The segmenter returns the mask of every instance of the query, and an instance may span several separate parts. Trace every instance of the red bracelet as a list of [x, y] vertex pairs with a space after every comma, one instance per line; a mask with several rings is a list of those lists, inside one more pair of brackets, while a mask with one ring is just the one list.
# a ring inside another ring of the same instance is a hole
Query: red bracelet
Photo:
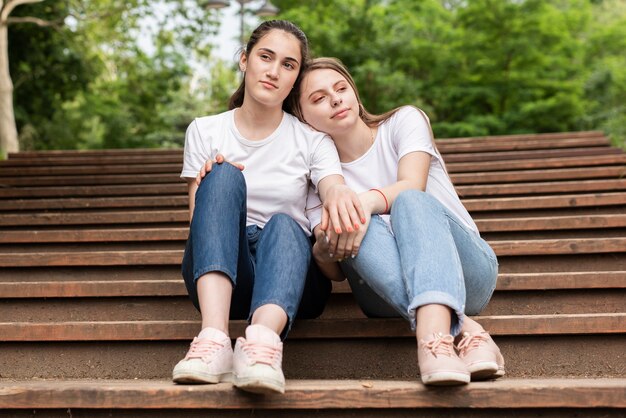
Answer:
[[388, 201], [385, 195], [381, 190], [374, 188], [373, 188], [369, 190], [371, 191], [375, 191], [381, 194], [385, 202], [385, 209], [383, 213], [384, 214], [388, 213], [389, 205], [388, 206]]

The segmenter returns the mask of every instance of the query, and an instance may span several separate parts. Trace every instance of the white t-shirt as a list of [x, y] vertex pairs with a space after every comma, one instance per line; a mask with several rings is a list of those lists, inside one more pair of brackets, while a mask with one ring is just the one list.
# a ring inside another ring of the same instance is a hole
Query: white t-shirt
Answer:
[[[411, 152], [420, 151], [428, 153], [432, 156], [425, 191], [436, 198], [461, 221], [472, 230], [478, 233], [478, 228], [465, 208], [462, 204], [444, 167], [442, 158], [433, 145], [429, 123], [425, 115], [414, 107], [404, 106], [392, 116], [379, 126], [374, 143], [367, 152], [357, 159], [347, 163], [341, 163], [343, 174], [347, 185], [357, 193], [363, 192], [375, 188], [381, 188], [397, 182], [398, 165], [401, 158]], [[308, 211], [313, 226], [318, 225], [321, 212], [317, 209]], [[307, 209], [316, 206], [320, 201], [310, 194]], [[389, 222], [389, 215], [382, 215], [383, 219]]]
[[247, 225], [257, 225], [262, 228], [273, 214], [282, 213], [290, 216], [310, 235], [310, 224], [305, 214], [307, 195], [310, 182], [316, 188], [319, 181], [327, 176], [341, 173], [338, 155], [333, 143], [329, 137], [312, 129], [288, 113], [283, 113], [282, 121], [276, 130], [265, 139], [254, 141], [248, 140], [241, 135], [234, 123], [234, 109], [217, 115], [196, 118], [189, 126], [186, 132], [183, 169], [180, 177], [195, 178], [203, 165], [209, 159], [214, 160], [217, 154], [221, 153], [227, 161], [238, 162], [245, 166], [243, 172], [247, 187]]

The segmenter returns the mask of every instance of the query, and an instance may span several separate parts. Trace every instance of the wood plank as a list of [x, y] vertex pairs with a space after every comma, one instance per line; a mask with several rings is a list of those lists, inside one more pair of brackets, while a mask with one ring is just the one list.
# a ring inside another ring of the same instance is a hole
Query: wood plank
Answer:
[[[134, 242], [157, 241], [185, 241], [188, 236], [188, 226], [183, 227], [139, 228], [72, 229], [48, 230], [12, 230], [2, 231], [0, 238], [0, 243], [60, 243], [83, 242]], [[546, 217], [505, 218], [483, 219], [476, 220], [476, 224], [481, 232], [528, 231], [575, 229], [598, 229], [626, 227], [626, 214], [602, 214], [600, 215], [586, 215]], [[160, 214], [153, 219], [150, 213], [146, 213], [141, 216], [130, 215], [122, 221], [118, 216], [106, 220], [100, 216], [96, 216], [97, 220], [93, 220], [89, 223], [105, 224], [138, 222], [165, 222]], [[180, 214], [175, 217], [176, 221], [184, 222], [186, 218]], [[78, 220], [84, 224], [91, 217], [87, 216]], [[33, 225], [37, 222], [23, 221], [25, 225]]]
[[188, 207], [188, 196], [151, 196], [129, 197], [104, 197], [33, 199], [0, 200], [0, 211], [42, 210], [69, 209], [103, 209], [126, 208], [148, 208], [171, 207], [179, 208], [184, 207]]
[[2, 384], [0, 399], [0, 408], [35, 409], [96, 409], [181, 409], [230, 410], [242, 409], [261, 410], [317, 410], [332, 409], [443, 408], [496, 408], [506, 415], [506, 411], [522, 408], [582, 408], [581, 413], [588, 408], [626, 408], [626, 379], [610, 379], [501, 379], [497, 381], [475, 382], [465, 386], [435, 390], [415, 381], [359, 380], [287, 380], [285, 394], [260, 396], [234, 390], [232, 384], [224, 383], [213, 385], [178, 385], [168, 380], [92, 380], [8, 381]]
[[96, 186], [71, 187], [67, 186], [63, 187], [35, 187], [13, 188], [0, 188], [0, 198], [30, 198], [53, 197], [73, 197], [86, 196], [90, 197], [107, 196], [134, 196], [157, 195], [187, 195], [187, 186], [181, 179], [179, 183], [167, 184], [137, 185], [118, 185]]
[[[167, 173], [180, 174], [182, 167], [182, 161], [144, 164], [137, 163], [120, 165], [116, 160], [108, 164], [90, 165], [53, 165], [33, 166], [24, 164], [23, 166], [0, 166], [0, 178], [11, 176], [44, 176], [79, 175], [126, 174]], [[545, 158], [498, 161], [469, 162], [465, 163], [454, 162], [447, 164], [447, 168], [450, 173], [472, 173], [488, 171], [498, 171], [577, 167], [585, 167], [622, 164], [626, 163], [626, 153], [616, 154], [569, 157]]]
[[30, 225], [34, 226], [71, 225], [98, 225], [143, 223], [179, 223], [188, 224], [189, 220], [188, 210], [184, 209], [177, 210], [144, 211], [124, 212], [109, 212], [69, 213], [40, 213], [17, 215], [8, 214], [4, 215], [0, 219], [0, 225], [7, 226], [23, 226]]
[[182, 278], [178, 280], [117, 280], [69, 281], [27, 282], [0, 282], [0, 298], [57, 298], [80, 297], [125, 297], [140, 296], [144, 297], [151, 296], [186, 296], [187, 292]]
[[505, 151], [516, 150], [530, 150], [564, 148], [581, 147], [605, 147], [610, 146], [610, 142], [608, 138], [604, 137], [592, 137], [590, 138], [577, 138], [565, 139], [561, 138], [555, 139], [529, 139], [521, 141], [513, 140], [505, 141], [501, 142], [497, 141], [487, 141], [483, 142], [473, 141], [465, 143], [446, 143], [445, 141], [437, 142], [437, 147], [442, 153], [447, 152], [453, 152], [460, 153], [465, 152], [488, 151], [497, 151], [501, 150]]
[[561, 181], [508, 184], [480, 185], [461, 185], [455, 187], [460, 196], [466, 198], [480, 196], [486, 198], [491, 196], [514, 195], [529, 195], [538, 194], [561, 193], [589, 192], [594, 191], [607, 191], [614, 192], [620, 190], [626, 190], [626, 179], [612, 179], [608, 180]]
[[475, 172], [498, 171], [550, 168], [585, 167], [607, 165], [622, 164], [626, 164], [626, 153], [621, 154], [615, 154], [591, 156], [571, 157], [530, 159], [499, 161], [471, 162], [465, 163], [457, 162], [448, 163], [447, 168], [449, 173], [462, 173]]
[[525, 209], [562, 208], [589, 207], [622, 205], [626, 204], [626, 193], [622, 192], [616, 192], [614, 193], [574, 194], [551, 196], [534, 196], [479, 199], [462, 199], [464, 206], [471, 212]]
[[183, 249], [179, 250], [141, 250], [119, 251], [85, 251], [63, 252], [46, 251], [40, 252], [8, 253], [0, 253], [0, 267], [56, 266], [120, 266], [143, 265], [178, 265], [182, 263]]
[[[115, 164], [102, 165], [58, 166], [47, 165], [43, 166], [7, 167], [0, 167], [0, 176], [4, 177], [13, 176], [44, 176], [77, 175], [94, 175], [127, 174], [166, 173], [179, 174], [182, 170], [182, 161], [175, 163], [130, 164], [123, 165]], [[605, 158], [606, 162], [610, 160]], [[599, 161], [597, 165], [601, 165]]]
[[584, 147], [582, 148], [548, 149], [542, 150], [512, 151], [484, 152], [476, 152], [458, 153], [452, 152], [446, 153], [442, 153], [446, 163], [463, 162], [496, 161], [544, 158], [573, 157], [579, 156], [581, 157], [624, 153], [621, 149], [614, 147]]
[[[496, 290], [501, 291], [547, 290], [588, 289], [608, 289], [612, 288], [621, 289], [626, 288], [626, 271], [592, 271], [588, 272], [559, 272], [523, 273], [500, 273], [498, 276]], [[352, 293], [347, 280], [340, 282], [333, 282], [333, 293]]]
[[592, 272], [556, 272], [534, 273], [502, 273], [498, 275], [497, 285], [496, 290], [501, 291], [542, 290], [575, 289], [622, 289], [626, 288], [626, 271], [594, 271]]
[[598, 229], [626, 227], [626, 214], [604, 214], [602, 215], [586, 215], [547, 217], [507, 218], [495, 219], [480, 219], [475, 221], [477, 226], [481, 232], [525, 231], [548, 230], [579, 229]]
[[626, 238], [619, 237], [617, 238], [603, 238], [599, 239], [593, 238], [565, 239], [530, 240], [490, 241], [491, 246], [498, 256], [546, 255], [551, 254], [584, 254], [603, 253], [626, 252]]
[[481, 173], [473, 173], [451, 174], [451, 179], [455, 185], [480, 184], [521, 182], [566, 180], [623, 177], [626, 173], [626, 166], [617, 166], [613, 167], [572, 168], [539, 170], [511, 171], [505, 171]]
[[174, 183], [178, 181], [182, 181], [178, 173], [162, 174], [158, 173], [150, 174], [116, 175], [54, 176], [26, 176], [4, 177], [0, 178], [0, 186], [26, 187], [41, 186], [79, 186], [135, 184]]
[[180, 164], [183, 160], [183, 155], [182, 151], [161, 155], [126, 155], [114, 156], [100, 155], [97, 150], [92, 156], [78, 156], [80, 157], [67, 156], [43, 155], [39, 157], [29, 158], [13, 158], [6, 160], [0, 162], [0, 168], [11, 167], [39, 167], [52, 165], [59, 166], [107, 165], [124, 165], [143, 164], [177, 163]]
[[516, 134], [483, 136], [470, 137], [440, 138], [436, 139], [437, 143], [442, 142], [453, 144], [460, 143], [487, 142], [508, 142], [518, 140], [522, 141], [533, 140], [562, 139], [584, 138], [595, 137], [604, 137], [605, 135], [603, 131], [575, 131], [571, 132], [539, 133]]
[[[136, 265], [173, 265], [180, 264], [182, 260], [183, 249], [179, 250], [138, 250], [116, 251], [111, 250], [63, 251], [45, 251], [37, 250], [33, 251], [0, 253], [0, 267], [69, 266], [113, 266]], [[490, 244], [498, 256], [549, 255], [557, 254], [562, 255], [607, 253], [626, 252], [626, 238], [622, 237], [615, 238], [590, 238], [568, 239], [490, 241]]]
[[[18, 322], [0, 323], [0, 341], [137, 341], [190, 340], [196, 335], [201, 321], [182, 321], [100, 321], [70, 322]], [[626, 313], [597, 313], [592, 314], [542, 315], [478, 316], [473, 318], [495, 336], [506, 335], [510, 336], [551, 335], [620, 334], [626, 333]], [[348, 318], [297, 320], [290, 333], [290, 339], [333, 338], [378, 338], [415, 337], [406, 321], [399, 318], [380, 319], [364, 318]], [[230, 335], [242, 335], [247, 325], [247, 321], [230, 321]]]
[[116, 242], [175, 241], [187, 241], [189, 227], [169, 227], [167, 228], [117, 228], [95, 229], [72, 229], [54, 230], [2, 231], [0, 238], [0, 243], [61, 243], [84, 242]]
[[[16, 282], [0, 282], [0, 298], [50, 298], [83, 297], [184, 296], [188, 294], [181, 278], [174, 280], [81, 280]], [[498, 277], [496, 291], [551, 290], [596, 289], [626, 289], [626, 271], [597, 271], [595, 272], [521, 273], [501, 273]], [[345, 294], [351, 292], [347, 281], [333, 283], [333, 293]]]
[[169, 223], [176, 222], [189, 224], [189, 209], [178, 209], [176, 210], [136, 211], [94, 212], [82, 213], [69, 213], [65, 212], [53, 213], [3, 214], [0, 218], [0, 226], [8, 226], [27, 225], [31, 226], [52, 225], [93, 225], [139, 223]]
[[[188, 200], [187, 195], [169, 196], [108, 197], [62, 198], [38, 199], [22, 199], [0, 200], [0, 211], [7, 211], [71, 209], [109, 209], [132, 208], [158, 208], [162, 207], [187, 208]], [[609, 193], [572, 194], [566, 195], [514, 197], [479, 199], [462, 199], [463, 204], [471, 212], [524, 209], [561, 208], [573, 207], [606, 206], [622, 205], [626, 204], [626, 193], [622, 192]]]

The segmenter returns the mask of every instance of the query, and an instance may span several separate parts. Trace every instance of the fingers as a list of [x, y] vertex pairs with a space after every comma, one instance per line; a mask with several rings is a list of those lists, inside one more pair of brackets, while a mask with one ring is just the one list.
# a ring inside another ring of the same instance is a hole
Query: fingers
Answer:
[[329, 213], [326, 207], [324, 205], [322, 208], [322, 215], [321, 219], [320, 228], [322, 231], [326, 231], [328, 229], [329, 223]]
[[328, 244], [328, 248], [329, 256], [332, 258], [336, 257], [338, 241], [339, 241], [339, 236], [331, 225], [326, 233], [327, 234]]
[[201, 181], [206, 175], [206, 174], [210, 172], [212, 168], [212, 164], [213, 164], [211, 160], [207, 160], [203, 166], [201, 168], [196, 178], [196, 183], [199, 187]]
[[348, 243], [350, 240], [350, 236], [354, 234], [349, 234], [344, 232], [343, 234], [339, 235], [339, 239], [337, 241], [337, 250], [335, 253], [335, 257], [340, 261], [347, 257], [348, 255], [346, 252], [346, 248], [348, 247]]
[[218, 164], [223, 164], [221, 163], [227, 162], [229, 163], [240, 170], [241, 171], [243, 171], [245, 167], [244, 166], [243, 164], [235, 162], [226, 161], [225, 157], [221, 154], [220, 153], [216, 154], [215, 162]]

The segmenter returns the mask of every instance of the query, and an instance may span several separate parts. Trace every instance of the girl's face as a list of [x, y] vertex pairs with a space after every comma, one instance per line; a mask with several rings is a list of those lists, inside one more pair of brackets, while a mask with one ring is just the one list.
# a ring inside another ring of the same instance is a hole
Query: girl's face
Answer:
[[239, 64], [241, 70], [245, 72], [245, 96], [266, 106], [274, 107], [281, 106], [293, 87], [300, 71], [301, 61], [300, 41], [291, 34], [277, 29], [270, 31], [258, 41], [248, 56], [242, 53]]
[[346, 79], [339, 73], [331, 69], [316, 69], [306, 75], [301, 84], [300, 106], [304, 119], [313, 127], [332, 136], [354, 127], [359, 118], [359, 105], [354, 91]]

